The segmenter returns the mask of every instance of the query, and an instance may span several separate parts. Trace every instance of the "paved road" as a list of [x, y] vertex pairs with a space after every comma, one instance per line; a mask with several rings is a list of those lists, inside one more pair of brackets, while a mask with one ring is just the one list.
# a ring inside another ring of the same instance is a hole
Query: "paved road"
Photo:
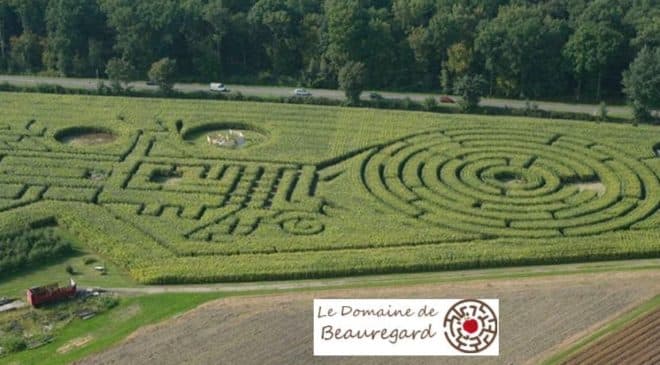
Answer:
[[[5, 82], [19, 86], [35, 86], [39, 84], [53, 84], [71, 88], [96, 89], [97, 85], [97, 79], [47, 77], [0, 75], [0, 83]], [[240, 92], [245, 95], [258, 96], [291, 96], [293, 87], [265, 86], [227, 85], [233, 92]], [[540, 101], [531, 101], [543, 110], [565, 112], [598, 113], [599, 106], [591, 104], [575, 104]], [[525, 108], [526, 101], [521, 100], [490, 98], [483, 98], [481, 104], [485, 106], [520, 108]], [[437, 94], [419, 93], [385, 92], [379, 92], [383, 97], [400, 99], [408, 97], [413, 100], [420, 102], [430, 96], [437, 97]], [[340, 100], [344, 100], [344, 95], [342, 91], [325, 89], [308, 89], [314, 96]], [[183, 92], [208, 91], [208, 84], [180, 83], [175, 85], [175, 89]], [[618, 117], [631, 117], [631, 112], [627, 106], [608, 106], [608, 111], [610, 115]], [[156, 86], [149, 86], [143, 81], [138, 81], [130, 84], [135, 90], [154, 90]], [[370, 91], [363, 93], [363, 98], [368, 97]]]

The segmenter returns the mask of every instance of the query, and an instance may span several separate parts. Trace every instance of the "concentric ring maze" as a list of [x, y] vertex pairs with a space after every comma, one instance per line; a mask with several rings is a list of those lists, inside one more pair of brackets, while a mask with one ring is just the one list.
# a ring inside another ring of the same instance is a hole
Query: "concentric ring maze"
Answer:
[[[3, 235], [55, 224], [101, 255], [126, 269], [136, 280], [146, 283], [199, 282], [291, 278], [481, 267], [660, 256], [660, 161], [654, 149], [660, 142], [660, 130], [656, 127], [472, 116], [450, 116], [434, 114], [287, 105], [1, 93], [0, 102], [0, 231]], [[233, 129], [245, 132], [246, 146], [227, 148], [211, 143], [210, 134]]]

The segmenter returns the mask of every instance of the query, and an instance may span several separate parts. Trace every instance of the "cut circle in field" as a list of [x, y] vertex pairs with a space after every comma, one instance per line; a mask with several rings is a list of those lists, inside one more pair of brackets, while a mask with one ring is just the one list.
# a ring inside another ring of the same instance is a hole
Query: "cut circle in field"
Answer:
[[211, 123], [199, 125], [186, 130], [182, 133], [182, 138], [186, 141], [201, 145], [206, 145], [210, 147], [241, 148], [253, 146], [263, 143], [268, 137], [268, 133], [264, 130], [247, 123], [237, 122], [221, 122], [217, 123]]
[[411, 135], [375, 149], [363, 163], [361, 173], [362, 181], [369, 192], [381, 202], [402, 213], [431, 224], [490, 237], [527, 237], [531, 238], [590, 235], [627, 228], [653, 214], [660, 204], [659, 197], [654, 192], [660, 188], [653, 172], [645, 164], [615, 148], [579, 137], [532, 131], [480, 128], [438, 130]]
[[108, 144], [114, 142], [117, 138], [117, 134], [108, 129], [93, 127], [71, 127], [59, 131], [54, 135], [55, 139], [61, 143], [73, 146], [88, 146]]

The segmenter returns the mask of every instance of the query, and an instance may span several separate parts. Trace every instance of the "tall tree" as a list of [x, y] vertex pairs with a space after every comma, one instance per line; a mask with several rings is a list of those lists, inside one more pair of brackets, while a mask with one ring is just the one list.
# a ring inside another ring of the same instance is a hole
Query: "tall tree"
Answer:
[[634, 30], [635, 34], [629, 43], [637, 49], [641, 49], [644, 47], [660, 47], [660, 7], [657, 0], [636, 0], [626, 14], [624, 20], [626, 24], [631, 24]]
[[368, 15], [366, 9], [366, 0], [326, 0], [325, 5], [325, 12], [327, 24], [327, 34], [328, 42], [326, 55], [337, 69], [348, 62], [353, 61], [357, 62], [365, 60], [368, 49], [367, 45], [368, 39], [364, 36], [368, 34]]
[[45, 35], [46, 29], [46, 24], [44, 21], [46, 10], [49, 0], [9, 0], [11, 1], [16, 12], [19, 15], [22, 28], [24, 32], [30, 32], [39, 35]]
[[135, 71], [131, 64], [125, 60], [116, 58], [113, 58], [108, 61], [105, 72], [110, 80], [113, 90], [119, 92], [128, 87], [128, 83], [134, 79], [135, 75]]
[[42, 42], [41, 38], [30, 31], [22, 33], [20, 37], [12, 37], [10, 42], [11, 44], [11, 69], [14, 71], [31, 73], [36, 72], [41, 69]]
[[448, 94], [452, 92], [451, 84], [454, 79], [460, 78], [468, 73], [473, 63], [473, 50], [464, 42], [460, 42], [454, 44], [447, 49], [446, 54], [446, 60], [443, 62], [439, 77], [442, 92]]
[[8, 63], [9, 47], [9, 41], [11, 34], [10, 28], [12, 23], [15, 18], [14, 14], [11, 7], [9, 5], [9, 0], [0, 0], [0, 69], [5, 69]]
[[485, 60], [485, 68], [497, 81], [501, 91], [509, 95], [516, 91], [520, 97], [527, 97], [539, 95], [542, 91], [544, 82], [539, 76], [544, 78], [555, 73], [560, 67], [561, 60], [556, 51], [556, 47], [561, 45], [565, 36], [561, 21], [547, 17], [543, 13], [542, 8], [536, 5], [508, 5], [500, 8], [497, 17], [482, 27], [475, 41], [475, 47]]
[[465, 75], [457, 79], [454, 90], [455, 94], [460, 95], [461, 99], [459, 105], [465, 111], [472, 111], [476, 109], [485, 90], [486, 86], [486, 80], [480, 75]]
[[586, 76], [591, 76], [596, 78], [596, 97], [600, 100], [603, 73], [609, 62], [612, 56], [619, 52], [624, 39], [623, 35], [618, 31], [601, 22], [586, 22], [581, 24], [565, 45], [563, 53], [571, 62], [578, 79], [578, 83], [577, 98], [580, 99], [582, 79]]
[[572, 66], [577, 82], [577, 96], [580, 97], [583, 80], [593, 80], [596, 98], [600, 99], [602, 92], [602, 87], [604, 80], [614, 85], [619, 85], [619, 76], [628, 63], [632, 60], [627, 54], [628, 45], [625, 39], [632, 36], [633, 30], [624, 21], [625, 9], [630, 6], [630, 0], [594, 0], [585, 4], [584, 6], [571, 9], [571, 25], [574, 31], [563, 49], [563, 54]]
[[624, 71], [623, 80], [624, 90], [629, 102], [633, 108], [635, 119], [639, 121], [648, 121], [651, 117], [650, 108], [660, 108], [660, 48], [644, 48], [639, 53], [637, 57], [631, 64], [628, 70]]
[[[91, 75], [96, 70], [104, 66], [104, 62], [98, 54], [98, 45], [95, 41], [102, 42], [106, 36], [105, 29], [105, 21], [95, 1], [83, 0], [50, 0], [46, 9], [47, 45], [44, 59], [46, 66], [59, 72], [62, 76], [73, 75]], [[90, 63], [90, 53], [96, 58]]]
[[171, 93], [173, 91], [174, 81], [176, 73], [176, 61], [172, 59], [168, 58], [162, 58], [152, 64], [149, 70], [148, 75], [149, 79], [155, 82], [159, 87], [161, 91], [167, 94]]
[[[579, 94], [621, 96], [621, 75], [639, 49], [660, 46], [660, 8], [655, 0], [323, 0], [0, 0], [0, 71], [38, 72], [45, 68], [67, 75], [93, 75], [104, 70], [109, 58], [126, 60], [143, 78], [153, 61], [166, 57], [177, 61], [176, 76], [186, 80], [238, 82], [251, 81], [297, 83], [318, 87], [337, 87], [339, 69], [350, 61], [365, 64], [365, 86], [375, 88], [399, 88], [436, 89], [441, 79], [448, 92], [453, 80], [467, 74], [485, 74], [491, 91], [499, 95], [534, 97], [560, 96], [579, 90]], [[40, 41], [44, 44], [40, 64], [36, 55]]]
[[197, 68], [201, 74], [204, 74], [217, 79], [223, 75], [223, 57], [225, 52], [224, 41], [226, 36], [231, 29], [231, 10], [225, 6], [225, 1], [221, 0], [211, 0], [202, 8], [202, 17], [204, 22], [205, 34], [200, 34], [201, 37], [194, 41], [199, 45], [201, 60], [197, 61]]
[[342, 90], [344, 90], [347, 100], [351, 104], [358, 104], [366, 81], [365, 66], [363, 63], [357, 62], [349, 62], [341, 68], [338, 75], [339, 85]]
[[291, 75], [301, 68], [302, 62], [300, 53], [301, 31], [302, 14], [298, 13], [290, 4], [289, 0], [260, 0], [251, 8], [248, 19], [259, 34], [272, 68], [273, 72], [277, 75]]
[[140, 72], [146, 71], [154, 60], [173, 55], [177, 52], [185, 52], [186, 48], [183, 42], [177, 43], [184, 36], [180, 33], [182, 18], [186, 13], [181, 7], [181, 2], [177, 0], [143, 0], [139, 1], [127, 0], [99, 0], [103, 11], [106, 15], [108, 24], [114, 29], [116, 35], [115, 48], [122, 58], [128, 61]]
[[367, 12], [368, 20], [366, 38], [369, 40], [363, 46], [366, 52], [362, 61], [365, 65], [365, 83], [377, 88], [394, 86], [406, 78], [408, 71], [406, 68], [405, 55], [405, 50], [396, 41], [396, 29], [393, 25], [391, 11], [387, 8], [380, 8], [370, 7]]

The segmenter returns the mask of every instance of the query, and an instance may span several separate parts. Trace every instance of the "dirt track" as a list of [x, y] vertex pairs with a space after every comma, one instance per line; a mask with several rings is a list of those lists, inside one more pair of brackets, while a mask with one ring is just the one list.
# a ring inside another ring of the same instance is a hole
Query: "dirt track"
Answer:
[[[385, 288], [322, 291], [266, 296], [231, 298], [208, 303], [180, 317], [155, 326], [144, 328], [131, 335], [123, 344], [80, 362], [86, 364], [318, 364], [535, 364], [563, 346], [590, 332], [612, 318], [660, 292], [660, 273], [651, 271], [620, 273], [586, 274], [512, 280], [495, 280]], [[501, 355], [497, 358], [436, 358], [432, 357], [408, 358], [355, 357], [315, 358], [312, 354], [312, 298], [339, 298], [337, 297], [432, 298], [493, 297], [501, 299]]]

